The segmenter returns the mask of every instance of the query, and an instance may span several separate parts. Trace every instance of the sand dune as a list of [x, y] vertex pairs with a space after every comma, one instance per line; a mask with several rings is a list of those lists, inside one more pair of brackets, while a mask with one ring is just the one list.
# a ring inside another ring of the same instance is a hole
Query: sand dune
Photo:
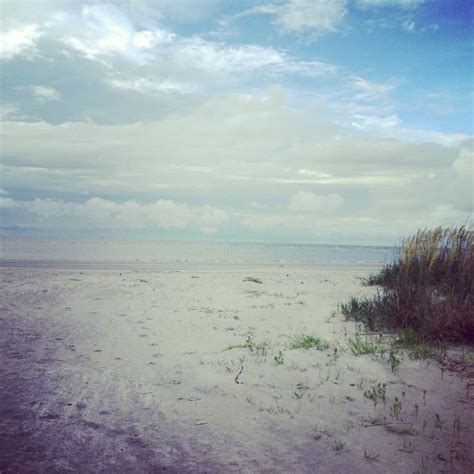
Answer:
[[[402, 356], [399, 369], [393, 371], [386, 359], [364, 355], [357, 357], [349, 350], [347, 341], [358, 329], [333, 312], [340, 301], [376, 290], [362, 286], [360, 278], [366, 276], [371, 268], [360, 265], [246, 265], [171, 264], [158, 268], [91, 264], [80, 267], [75, 264], [10, 264], [1, 269], [1, 439], [0, 467], [2, 472], [157, 472], [365, 472], [473, 472], [474, 373], [468, 371], [472, 355], [455, 347], [448, 352], [450, 370], [441, 370], [436, 361], [414, 361]], [[300, 335], [320, 337], [321, 349], [290, 348]], [[366, 394], [380, 383], [386, 385], [384, 399], [371, 400]], [[262, 282], [246, 281], [249, 276]]]

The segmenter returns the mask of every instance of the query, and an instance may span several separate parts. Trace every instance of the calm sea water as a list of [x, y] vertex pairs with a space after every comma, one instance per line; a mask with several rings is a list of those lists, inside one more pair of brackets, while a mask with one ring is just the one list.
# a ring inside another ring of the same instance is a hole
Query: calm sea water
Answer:
[[95, 261], [144, 262], [156, 261], [167, 262], [218, 262], [251, 263], [293, 262], [302, 263], [388, 263], [394, 258], [394, 249], [390, 247], [367, 246], [326, 245], [246, 243], [161, 241], [143, 240], [117, 240], [41, 239], [0, 237], [0, 259], [7, 259]]

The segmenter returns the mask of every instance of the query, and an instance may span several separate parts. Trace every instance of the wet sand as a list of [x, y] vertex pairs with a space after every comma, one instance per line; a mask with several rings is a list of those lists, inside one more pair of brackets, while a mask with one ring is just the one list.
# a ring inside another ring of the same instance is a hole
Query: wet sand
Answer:
[[[370, 295], [376, 290], [362, 286], [360, 278], [374, 270], [373, 265], [259, 265], [170, 263], [21, 261], [3, 260], [0, 266], [1, 296], [1, 329], [0, 472], [335, 472], [473, 472], [474, 374], [465, 362], [473, 359], [467, 348], [452, 348], [448, 353], [450, 370], [442, 370], [434, 360], [414, 361], [403, 355], [399, 370], [394, 373], [386, 359], [352, 355], [347, 342], [358, 328], [332, 312], [350, 296]], [[327, 349], [291, 349], [291, 343], [299, 335], [313, 335], [328, 343]], [[386, 399], [375, 404], [363, 393], [380, 383], [386, 385]], [[261, 283], [245, 280], [249, 277], [260, 279]]]

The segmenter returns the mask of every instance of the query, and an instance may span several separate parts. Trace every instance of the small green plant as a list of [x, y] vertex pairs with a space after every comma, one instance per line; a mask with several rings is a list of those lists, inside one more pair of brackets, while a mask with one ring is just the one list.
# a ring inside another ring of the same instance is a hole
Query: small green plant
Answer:
[[392, 339], [392, 348], [401, 348], [405, 349], [408, 356], [411, 360], [426, 359], [431, 358], [441, 362], [444, 354], [443, 346], [439, 342], [427, 341], [424, 339], [420, 332], [410, 328], [405, 328], [398, 331]]
[[423, 339], [419, 332], [411, 328], [405, 328], [398, 330], [393, 339], [393, 344], [398, 346], [405, 347], [409, 347], [417, 345], [423, 342]]
[[329, 344], [319, 338], [319, 337], [302, 335], [297, 337], [291, 342], [290, 347], [293, 349], [307, 349], [314, 348], [321, 351], [327, 350], [329, 348]]
[[390, 365], [392, 373], [396, 374], [397, 373], [400, 366], [400, 359], [397, 355], [396, 353], [391, 350], [390, 351], [388, 361]]
[[443, 351], [441, 347], [437, 344], [427, 343], [423, 343], [407, 349], [408, 356], [412, 360], [417, 360], [434, 359], [438, 361], [442, 359]]
[[474, 387], [474, 383], [471, 383], [467, 382], [465, 388], [465, 398], [468, 400], [470, 396], [470, 389], [473, 385]]
[[253, 341], [255, 337], [253, 334], [249, 334], [246, 339], [244, 343], [236, 344], [235, 344], [228, 346], [227, 350], [237, 349], [240, 348], [244, 348], [248, 349], [253, 350], [253, 349], [255, 345]]
[[341, 442], [341, 441], [336, 439], [333, 444], [332, 448], [336, 453], [340, 453], [343, 449], [346, 443]]
[[461, 422], [459, 416], [456, 416], [453, 421], [453, 438], [457, 438], [459, 440], [461, 436]]
[[377, 319], [374, 309], [374, 304], [372, 300], [368, 298], [357, 298], [353, 297], [346, 303], [339, 304], [339, 310], [346, 320], [351, 320], [363, 322], [370, 330], [376, 329]]
[[274, 361], [275, 361], [277, 365], [283, 365], [284, 363], [284, 356], [282, 351], [280, 350], [277, 355], [274, 356]]
[[385, 407], [386, 397], [386, 384], [383, 384], [379, 383], [375, 386], [372, 386], [371, 388], [364, 391], [364, 396], [372, 401], [374, 405], [374, 409], [376, 407], [379, 401], [383, 402]]
[[312, 430], [313, 434], [312, 433], [312, 438], [317, 441], [321, 440], [323, 432], [319, 430], [318, 425], [317, 426], [316, 424], [312, 426]]
[[255, 337], [253, 334], [249, 334], [246, 339], [244, 343], [238, 344], [228, 346], [227, 350], [238, 349], [240, 348], [247, 349], [253, 354], [259, 356], [267, 356], [269, 349], [269, 343], [266, 341], [256, 344], [254, 341]]
[[360, 377], [358, 383], [357, 382], [357, 387], [359, 390], [363, 390], [367, 383], [367, 379], [366, 381], [365, 377]]
[[253, 346], [249, 348], [251, 352], [258, 356], [260, 356], [264, 357], [268, 355], [269, 347], [269, 346], [268, 342], [263, 342], [259, 344], [254, 344]]
[[390, 408], [391, 415], [394, 417], [398, 420], [402, 408], [402, 404], [398, 397], [395, 397], [394, 401], [391, 407]]
[[348, 339], [348, 345], [350, 350], [355, 356], [368, 355], [375, 356], [383, 353], [383, 348], [379, 342], [371, 342], [366, 339], [362, 338], [358, 332], [354, 336]]

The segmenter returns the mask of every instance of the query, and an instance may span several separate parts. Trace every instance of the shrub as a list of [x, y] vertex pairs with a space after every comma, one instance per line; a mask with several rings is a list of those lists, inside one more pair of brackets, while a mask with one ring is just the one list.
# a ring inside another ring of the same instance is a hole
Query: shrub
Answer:
[[402, 241], [398, 260], [382, 269], [380, 273], [369, 277], [367, 284], [382, 286], [376, 296], [371, 299], [365, 298], [359, 299], [353, 298], [341, 306], [341, 311], [346, 318], [364, 322], [371, 330], [382, 328], [397, 329], [411, 329], [417, 332], [423, 340], [431, 340], [474, 341], [474, 299], [473, 295], [474, 257], [474, 232], [463, 226], [452, 228], [421, 229], [414, 235]]

